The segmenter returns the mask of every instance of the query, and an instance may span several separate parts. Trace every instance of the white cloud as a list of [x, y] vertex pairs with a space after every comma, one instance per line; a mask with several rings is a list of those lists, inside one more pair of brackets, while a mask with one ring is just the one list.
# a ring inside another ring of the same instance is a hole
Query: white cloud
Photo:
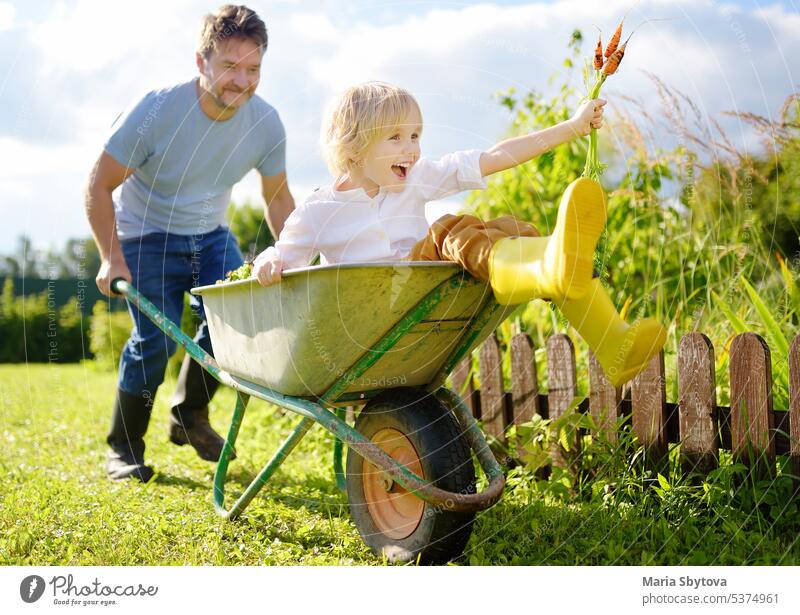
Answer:
[[320, 42], [330, 44], [334, 44], [338, 41], [341, 34], [333, 24], [327, 15], [317, 12], [313, 13], [300, 13], [290, 16], [288, 21], [288, 25], [294, 35], [311, 43]]
[[[797, 63], [790, 60], [800, 55], [800, 16], [776, 5], [760, 8], [729, 7], [706, 0], [603, 0], [497, 6], [486, 3], [429, 8], [417, 2], [356, 8], [332, 3], [283, 2], [257, 8], [269, 26], [270, 40], [259, 93], [279, 109], [289, 137], [289, 177], [295, 198], [302, 200], [311, 189], [329, 180], [317, 144], [321, 112], [332, 93], [360, 80], [377, 78], [402, 83], [421, 99], [426, 125], [423, 147], [429, 156], [459, 148], [486, 147], [502, 136], [509, 118], [491, 97], [495, 91], [508, 88], [547, 90], [547, 77], [561, 69], [571, 31], [580, 27], [589, 40], [583, 47], [588, 55], [594, 23], [603, 27], [606, 39], [619, 16], [631, 9], [626, 22], [626, 33], [646, 19], [671, 19], [641, 25], [632, 39], [620, 73], [604, 87], [604, 95], [620, 110], [620, 93], [641, 99], [651, 113], [659, 114], [654, 85], [639, 72], [645, 68], [688, 94], [701, 110], [714, 114], [724, 108], [773, 113], [800, 80]], [[67, 143], [36, 143], [21, 129], [14, 132], [14, 141], [1, 140], [0, 201], [6, 224], [0, 228], [0, 246], [5, 246], [23, 229], [37, 233], [37, 220], [58, 220], [63, 236], [89, 233], [82, 216], [81, 192], [85, 178], [113, 119], [130, 102], [150, 89], [193, 77], [196, 30], [204, 10], [188, 0], [168, 2], [149, 0], [134, 4], [79, 0], [74, 5], [56, 4], [39, 23], [25, 23], [8, 3], [0, 3], [0, 28], [26, 29], [31, 48], [19, 52], [19, 74], [29, 74], [35, 85], [28, 94], [49, 112], [17, 124], [67, 126], [71, 131]], [[250, 176], [234, 190], [234, 198], [260, 202], [258, 179]], [[3, 111], [12, 117], [26, 114], [24, 99], [16, 109], [3, 102]], [[581, 86], [577, 70], [572, 85]]]
[[0, 167], [0, 184], [15, 178], [31, 181], [41, 177], [44, 172], [54, 171], [65, 172], [73, 172], [81, 168], [86, 169], [88, 176], [88, 167], [94, 160], [90, 154], [92, 150], [84, 145], [78, 143], [58, 146], [46, 143], [35, 143], [12, 137], [0, 137], [0, 151], [14, 153], [10, 156], [5, 156]]
[[83, 189], [92, 165], [98, 153], [94, 148], [81, 144], [58, 145], [27, 142], [17, 138], [0, 137], [0, 152], [5, 152], [0, 165], [0, 215], [6, 222], [0, 232], [0, 252], [7, 253], [16, 236], [23, 234], [33, 237], [39, 246], [47, 244], [61, 245], [67, 238], [88, 236], [90, 231], [83, 212]]
[[[602, 94], [613, 101], [622, 94], [640, 99], [649, 110], [658, 115], [658, 100], [653, 83], [641, 74], [647, 70], [686, 94], [706, 116], [728, 109], [770, 114], [794, 88], [799, 74], [785, 60], [800, 54], [800, 18], [777, 5], [758, 11], [716, 4], [708, 0], [654, 1], [631, 4], [628, 0], [609, 0], [602, 3], [577, 1], [516, 6], [482, 5], [433, 10], [382, 25], [365, 22], [351, 26], [338, 24], [338, 36], [329, 30], [325, 40], [339, 39], [341, 44], [313, 49], [307, 66], [327, 96], [357, 81], [379, 78], [404, 84], [420, 97], [427, 125], [427, 145], [431, 134], [443, 134], [452, 147], [481, 146], [498, 137], [507, 119], [489, 98], [494, 91], [507, 88], [547, 90], [546, 77], [561, 69], [566, 43], [574, 27], [581, 28], [589, 42], [584, 47], [587, 52], [594, 39], [594, 23], [603, 27], [605, 41], [616, 26], [616, 18], [630, 9], [625, 22], [625, 36], [636, 29], [619, 74], [608, 81]], [[434, 152], [441, 153], [448, 145], [434, 140]], [[577, 71], [572, 84], [581, 89], [580, 76]], [[740, 142], [750, 142], [749, 136], [742, 133]], [[769, 21], [780, 25], [771, 30]]]
[[[499, 6], [488, 3], [458, 5], [445, 9], [433, 9], [420, 15], [409, 15], [388, 25], [378, 25], [365, 21], [354, 25], [342, 24], [336, 33], [328, 32], [327, 39], [341, 41], [337, 47], [309, 61], [313, 76], [336, 91], [355, 81], [374, 78], [405, 66], [420, 65], [419, 71], [437, 72], [437, 78], [447, 78], [448, 66], [458, 74], [469, 68], [526, 86], [547, 76], [524, 70], [525, 65], [552, 70], [560, 68], [567, 40], [574, 28], [581, 28], [590, 40], [594, 35], [594, 24], [605, 26], [606, 37], [617, 26], [616, 19], [633, 8], [630, 0], [607, 0], [601, 3], [591, 0], [563, 0], [556, 3], [534, 3], [512, 6]], [[712, 7], [711, 0], [651, 0], [646, 3], [637, 2], [627, 20], [627, 28], [668, 11], [683, 13], [687, 8]]]
[[183, 18], [188, 2], [172, 2], [168, 11], [163, 3], [156, 0], [144, 0], [134, 3], [115, 3], [98, 0], [79, 0], [73, 7], [60, 1], [43, 22], [33, 25], [30, 30], [30, 39], [43, 55], [45, 71], [64, 71], [78, 75], [86, 75], [108, 68], [119, 68], [120, 63], [138, 63], [148, 71], [157, 70], [161, 64], [174, 64], [173, 58], [163, 63], [158, 61], [160, 53], [171, 47], [171, 42], [193, 41], [193, 33]]
[[15, 7], [11, 4], [3, 1], [0, 5], [0, 31], [10, 30], [14, 26], [15, 16]]
[[531, 48], [517, 45], [515, 35], [528, 26], [528, 35], [546, 26], [552, 8], [544, 5], [501, 8], [480, 5], [464, 8], [442, 10], [438, 9], [419, 16], [412, 16], [388, 26], [378, 26], [362, 23], [351, 28], [342, 27], [337, 38], [342, 42], [331, 54], [315, 58], [310, 63], [311, 75], [332, 90], [339, 90], [354, 82], [379, 78], [388, 72], [403, 72], [404, 68], [417, 68], [420, 74], [433, 72], [429, 65], [437, 64], [437, 77], [447, 76], [448, 67], [460, 73], [466, 63], [477, 68], [482, 64], [482, 57], [510, 52], [526, 56]]

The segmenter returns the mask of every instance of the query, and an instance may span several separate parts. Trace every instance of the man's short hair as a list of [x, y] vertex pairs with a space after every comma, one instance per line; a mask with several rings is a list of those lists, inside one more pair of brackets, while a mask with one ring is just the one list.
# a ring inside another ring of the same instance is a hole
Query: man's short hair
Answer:
[[212, 51], [216, 51], [221, 43], [231, 38], [239, 38], [251, 40], [260, 46], [262, 54], [266, 51], [268, 40], [267, 30], [265, 24], [253, 10], [243, 5], [235, 5], [228, 4], [221, 6], [214, 14], [208, 14], [203, 18], [197, 50], [204, 58], [208, 58]]

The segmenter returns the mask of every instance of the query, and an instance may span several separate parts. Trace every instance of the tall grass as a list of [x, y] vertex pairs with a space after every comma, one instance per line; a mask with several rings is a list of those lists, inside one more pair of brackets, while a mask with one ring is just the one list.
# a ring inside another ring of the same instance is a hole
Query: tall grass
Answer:
[[[612, 110], [606, 117], [607, 130], [600, 132], [601, 158], [610, 164], [604, 180], [609, 202], [608, 226], [598, 249], [596, 264], [618, 307], [628, 304], [628, 319], [653, 315], [668, 325], [669, 336], [665, 350], [670, 399], [678, 399], [675, 360], [681, 336], [693, 331], [705, 332], [714, 345], [717, 362], [720, 404], [728, 400], [727, 353], [734, 334], [752, 330], [766, 338], [772, 350], [775, 406], [788, 408], [787, 346], [797, 332], [800, 298], [796, 283], [800, 261], [791, 251], [797, 243], [794, 230], [778, 238], [768, 215], [788, 211], [795, 196], [782, 187], [781, 162], [793, 164], [800, 145], [797, 98], [791, 96], [775, 121], [746, 113], [736, 114], [741, 123], [767, 138], [760, 154], [737, 150], [717, 119], [703, 115], [691, 98], [649, 75], [661, 107], [657, 117], [640, 102], [609, 92]], [[472, 194], [468, 206], [487, 218], [510, 214], [529, 220], [545, 235], [552, 229], [561, 193], [568, 183], [581, 175], [586, 157], [587, 139], [570, 143], [492, 179], [487, 190]], [[500, 102], [511, 112], [511, 135], [544, 128], [566, 118], [579, 101], [578, 93], [568, 85], [572, 76], [568, 70], [556, 94], [548, 98], [532, 91], [521, 95], [511, 90], [500, 95]], [[567, 331], [568, 324], [542, 302], [533, 302], [518, 311], [518, 322], [540, 347], [550, 334]], [[582, 391], [588, 387], [587, 363], [583, 344], [577, 345]], [[654, 134], [677, 134], [679, 143], [670, 149], [654, 145]], [[500, 335], [507, 341], [508, 326]], [[768, 172], [777, 163], [778, 173]]]
[[[763, 148], [757, 153], [737, 149], [716, 118], [704, 116], [692, 99], [649, 74], [661, 107], [657, 112], [637, 101], [610, 91], [606, 129], [600, 132], [600, 158], [610, 165], [603, 179], [610, 207], [607, 228], [596, 255], [596, 265], [615, 302], [630, 319], [653, 315], [669, 326], [665, 354], [668, 401], [679, 400], [676, 359], [681, 336], [698, 330], [709, 337], [715, 348], [718, 405], [730, 405], [729, 347], [736, 334], [751, 330], [765, 337], [771, 349], [774, 406], [788, 409], [788, 347], [798, 330], [800, 292], [796, 282], [800, 265], [798, 231], [800, 188], [787, 180], [787, 173], [800, 173], [800, 98], [791, 95], [774, 121], [749, 113], [735, 114], [743, 126], [763, 137]], [[800, 521], [795, 480], [782, 458], [777, 479], [763, 480], [720, 450], [720, 468], [706, 476], [683, 476], [679, 444], [671, 447], [667, 458], [657, 469], [647, 463], [624, 418], [617, 426], [618, 441], [613, 444], [592, 434], [591, 416], [567, 416], [554, 421], [537, 419], [513, 430], [509, 453], [521, 443], [526, 451], [510, 485], [533, 481], [533, 490], [547, 500], [590, 503], [658, 520], [651, 530], [692, 534], [698, 563], [717, 560], [702, 548], [716, 532], [762, 535], [795, 534]], [[587, 144], [585, 139], [564, 146], [491, 180], [488, 190], [471, 195], [469, 206], [487, 218], [510, 213], [534, 223], [544, 235], [552, 230], [562, 190], [583, 171]], [[507, 91], [499, 99], [511, 112], [511, 135], [544, 128], [566, 118], [579, 101], [567, 73], [555, 96]], [[561, 332], [577, 335], [549, 304], [537, 301], [519, 308], [514, 326], [530, 333], [536, 345], [540, 387], [548, 388], [543, 346], [550, 335]], [[577, 433], [581, 443], [566, 454], [570, 466], [541, 473], [552, 461], [553, 444], [573, 441]], [[588, 395], [588, 364], [585, 345], [577, 341], [578, 395]], [[508, 343], [514, 328], [507, 323], [499, 329], [501, 343]], [[663, 134], [678, 135], [676, 146], [657, 145]], [[795, 543], [781, 547], [794, 551]]]
[[[383, 562], [368, 551], [348, 516], [346, 498], [336, 487], [331, 466], [332, 437], [325, 430], [314, 427], [237, 521], [225, 521], [213, 513], [212, 491], [213, 465], [199, 459], [190, 447], [177, 447], [168, 442], [169, 395], [158, 395], [148, 435], [146, 457], [159, 474], [151, 484], [110, 482], [104, 477], [103, 458], [116, 374], [87, 362], [80, 364], [0, 365], [0, 482], [0, 565], [379, 565]], [[743, 475], [740, 467], [731, 466], [738, 474], [722, 471], [702, 483], [682, 485], [673, 473], [662, 474], [667, 490], [657, 476], [639, 471], [639, 457], [629, 454], [632, 439], [623, 425], [621, 443], [614, 446], [584, 437], [572, 471], [555, 473], [550, 481], [537, 480], [530, 470], [521, 466], [508, 471], [508, 487], [500, 503], [479, 515], [461, 564], [633, 565], [646, 564], [799, 564], [797, 502], [785, 502], [786, 480], [767, 492], [756, 484], [730, 498], [732, 479]], [[252, 400], [237, 443], [238, 456], [227, 480], [229, 499], [244, 490], [298, 419], [258, 400]], [[528, 426], [531, 455], [558, 440], [572, 441], [577, 428], [591, 426], [589, 416]], [[221, 432], [230, 420], [235, 394], [224, 387], [212, 401], [211, 422]]]

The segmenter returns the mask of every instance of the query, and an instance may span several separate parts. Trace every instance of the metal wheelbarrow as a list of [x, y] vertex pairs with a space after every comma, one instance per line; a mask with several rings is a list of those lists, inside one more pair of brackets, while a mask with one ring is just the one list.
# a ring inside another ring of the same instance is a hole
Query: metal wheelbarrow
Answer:
[[[336, 437], [333, 462], [337, 485], [347, 493], [351, 517], [367, 546], [392, 561], [446, 562], [460, 555], [468, 542], [475, 513], [498, 502], [506, 480], [481, 431], [460, 397], [442, 385], [457, 363], [484, 340], [511, 311], [496, 304], [490, 288], [451, 263], [382, 262], [378, 263], [306, 267], [284, 272], [282, 282], [264, 289], [254, 279], [195, 288], [191, 292], [202, 297], [215, 356], [205, 352], [129, 283], [118, 278], [111, 287], [134, 304], [216, 379], [238, 391], [236, 406], [214, 479], [214, 509], [227, 520], [238, 517], [316, 421]], [[296, 428], [230, 508], [225, 508], [225, 481], [229, 460], [251, 395], [302, 416]], [[489, 483], [477, 494], [473, 451]], [[346, 421], [344, 406], [362, 406], [352, 428]], [[343, 443], [348, 448], [346, 472], [342, 460]]]

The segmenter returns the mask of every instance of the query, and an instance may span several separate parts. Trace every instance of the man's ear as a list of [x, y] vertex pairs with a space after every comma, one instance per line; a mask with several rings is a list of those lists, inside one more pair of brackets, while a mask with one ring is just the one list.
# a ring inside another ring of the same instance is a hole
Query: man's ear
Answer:
[[205, 76], [205, 67], [206, 61], [204, 57], [198, 52], [196, 52], [196, 64], [199, 71], [201, 75]]

